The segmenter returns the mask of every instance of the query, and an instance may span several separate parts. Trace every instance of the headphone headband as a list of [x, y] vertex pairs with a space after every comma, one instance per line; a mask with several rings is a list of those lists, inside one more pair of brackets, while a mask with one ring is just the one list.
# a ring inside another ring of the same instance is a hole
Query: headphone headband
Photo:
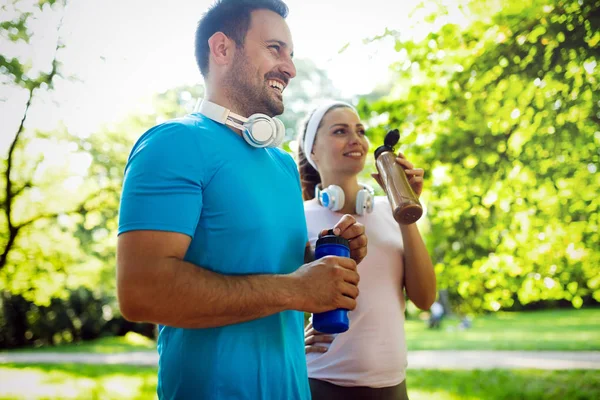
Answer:
[[213, 120], [221, 124], [230, 126], [240, 130], [245, 141], [253, 147], [277, 147], [282, 143], [285, 137], [285, 126], [279, 119], [270, 117], [264, 114], [254, 114], [248, 118], [239, 115], [232, 112], [228, 109], [217, 104], [207, 100], [199, 99], [195, 107], [194, 111], [199, 112], [208, 118]]
[[[320, 205], [333, 211], [338, 211], [343, 208], [345, 201], [345, 194], [342, 188], [336, 185], [330, 185], [325, 189], [321, 189], [321, 185], [320, 183], [315, 186], [315, 195]], [[355, 210], [357, 215], [363, 215], [366, 213], [371, 213], [374, 208], [374, 190], [369, 185], [363, 184], [359, 184], [363, 187], [356, 193], [356, 199]]]

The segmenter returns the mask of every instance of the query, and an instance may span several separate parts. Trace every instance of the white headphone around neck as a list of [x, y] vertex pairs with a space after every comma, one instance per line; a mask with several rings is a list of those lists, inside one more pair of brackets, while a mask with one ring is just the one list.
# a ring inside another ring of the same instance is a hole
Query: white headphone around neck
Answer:
[[[321, 205], [333, 211], [337, 211], [343, 208], [345, 201], [345, 195], [343, 190], [340, 186], [334, 185], [330, 185], [325, 189], [321, 189], [321, 184], [317, 184], [315, 187], [315, 196]], [[371, 213], [374, 208], [374, 191], [369, 185], [361, 184], [362, 188], [357, 193], [355, 210], [357, 215], [363, 215], [366, 213]]]
[[219, 123], [233, 127], [240, 130], [245, 141], [250, 145], [257, 148], [270, 147], [277, 147], [282, 144], [285, 137], [285, 127], [282, 121], [277, 118], [272, 118], [265, 114], [254, 114], [247, 118], [243, 117], [232, 112], [224, 107], [206, 100], [199, 100], [194, 111], [199, 112], [205, 116]]

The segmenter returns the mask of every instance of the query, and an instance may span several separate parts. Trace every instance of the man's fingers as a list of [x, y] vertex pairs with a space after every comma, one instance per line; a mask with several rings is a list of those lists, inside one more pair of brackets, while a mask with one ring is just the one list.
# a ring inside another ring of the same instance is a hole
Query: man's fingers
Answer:
[[355, 261], [351, 258], [345, 257], [339, 257], [335, 256], [335, 262], [341, 267], [348, 270], [355, 271], [357, 270], [357, 265]]
[[342, 294], [353, 299], [357, 298], [359, 294], [359, 290], [357, 285], [356, 287], [356, 284], [347, 283], [346, 282], [342, 288]]
[[342, 308], [348, 310], [354, 310], [356, 307], [356, 300], [352, 298], [347, 296], [343, 296], [343, 299], [341, 300], [339, 308]]
[[350, 283], [354, 285], [358, 285], [360, 278], [359, 274], [356, 271], [346, 270], [344, 272], [344, 281]]

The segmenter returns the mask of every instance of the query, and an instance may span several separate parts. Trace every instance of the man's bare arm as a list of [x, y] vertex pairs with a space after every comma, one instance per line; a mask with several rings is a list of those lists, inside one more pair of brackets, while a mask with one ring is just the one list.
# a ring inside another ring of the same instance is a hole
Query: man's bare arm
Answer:
[[257, 275], [231, 276], [218, 274], [183, 260], [191, 240], [187, 235], [172, 232], [150, 231], [131, 231], [120, 235], [118, 241], [117, 289], [121, 311], [125, 318], [135, 321], [143, 321], [184, 328], [207, 328], [239, 323], [259, 318], [290, 309], [318, 312], [336, 308], [354, 309], [358, 280], [355, 262], [333, 257], [319, 262], [318, 268], [305, 266], [299, 270], [297, 275]]

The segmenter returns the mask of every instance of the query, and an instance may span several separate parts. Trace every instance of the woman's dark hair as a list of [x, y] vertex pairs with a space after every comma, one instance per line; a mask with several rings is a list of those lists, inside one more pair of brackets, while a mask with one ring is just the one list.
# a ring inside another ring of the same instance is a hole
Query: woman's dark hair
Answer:
[[222, 32], [228, 37], [234, 40], [238, 48], [243, 47], [246, 34], [250, 26], [251, 12], [260, 9], [266, 9], [274, 12], [278, 14], [283, 18], [287, 17], [289, 11], [287, 6], [282, 0], [217, 0], [203, 16], [198, 23], [195, 35], [195, 55], [198, 66], [203, 76], [207, 77], [209, 66], [209, 50], [208, 39], [217, 32]]
[[[312, 200], [315, 196], [315, 189], [316, 185], [321, 183], [321, 178], [318, 172], [308, 161], [303, 145], [309, 122], [316, 110], [312, 112], [304, 123], [302, 131], [298, 139], [298, 152], [297, 159], [301, 183], [303, 200]], [[347, 106], [340, 104], [338, 104], [331, 107], [323, 116], [317, 128], [317, 132], [321, 128], [323, 119], [331, 111], [338, 108], [347, 108]], [[312, 149], [306, 149], [308, 151], [312, 151]]]

